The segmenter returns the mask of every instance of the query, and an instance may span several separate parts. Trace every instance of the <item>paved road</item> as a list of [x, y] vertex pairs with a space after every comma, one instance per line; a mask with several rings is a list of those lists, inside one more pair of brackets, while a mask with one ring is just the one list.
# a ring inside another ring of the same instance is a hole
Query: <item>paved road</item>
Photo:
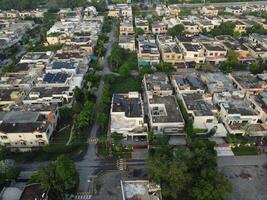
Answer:
[[[250, 1], [248, 2], [232, 2], [216, 3], [209, 3], [209, 5], [212, 5], [218, 7], [235, 6], [241, 6], [249, 4], [250, 5], [267, 5], [267, 1]], [[179, 4], [180, 7], [199, 7], [207, 5], [208, 4], [201, 3], [197, 3], [195, 4]]]
[[[88, 147], [86, 152], [82, 160], [75, 163], [77, 167], [80, 176], [80, 180], [79, 191], [83, 192], [88, 191], [89, 184], [88, 180], [93, 176], [94, 176], [99, 167], [102, 165], [96, 154], [96, 144], [90, 144]], [[114, 32], [115, 34], [115, 27], [113, 23], [112, 31], [109, 34], [109, 41], [107, 45], [107, 49], [106, 54], [104, 58], [104, 64], [103, 73], [98, 90], [96, 92], [96, 104], [100, 101], [104, 84], [104, 74], [106, 74], [110, 73], [108, 58], [110, 56], [111, 52], [112, 46], [115, 41]], [[98, 123], [97, 122], [95, 118], [90, 134], [90, 138], [96, 138], [99, 127]], [[86, 167], [88, 166], [94, 166], [92, 167]]]
[[219, 157], [217, 158], [217, 162], [219, 167], [232, 166], [254, 166], [256, 165], [261, 166], [267, 164], [267, 156], [265, 155], [261, 155], [259, 156], [233, 156]]

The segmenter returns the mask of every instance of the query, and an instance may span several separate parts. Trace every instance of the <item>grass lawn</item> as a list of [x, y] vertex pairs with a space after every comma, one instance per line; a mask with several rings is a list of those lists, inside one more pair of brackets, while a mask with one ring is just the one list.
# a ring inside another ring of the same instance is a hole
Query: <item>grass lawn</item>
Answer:
[[112, 89], [114, 93], [126, 93], [130, 91], [141, 91], [141, 86], [142, 78], [140, 77], [130, 77], [126, 78], [118, 77], [114, 83], [112, 84], [111, 89]]
[[252, 155], [258, 155], [259, 153], [258, 149], [254, 146], [249, 147], [247, 146], [241, 146], [233, 148], [232, 149], [232, 150], [235, 156], [239, 156]]

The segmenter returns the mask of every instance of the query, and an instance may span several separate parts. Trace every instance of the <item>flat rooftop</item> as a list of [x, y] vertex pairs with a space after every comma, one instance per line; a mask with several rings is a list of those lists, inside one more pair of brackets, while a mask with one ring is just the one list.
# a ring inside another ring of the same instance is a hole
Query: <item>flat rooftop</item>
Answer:
[[233, 100], [233, 101], [221, 104], [226, 110], [228, 114], [239, 114], [245, 116], [255, 116], [257, 115], [256, 111], [254, 111], [250, 105], [243, 100]]
[[119, 38], [119, 43], [135, 43], [135, 37], [132, 35], [120, 35]]
[[166, 123], [170, 122], [171, 123], [175, 123], [179, 122], [183, 123], [184, 121], [178, 105], [176, 100], [175, 96], [163, 96], [152, 95], [154, 96], [150, 99], [149, 100], [149, 105], [151, 108], [152, 121], [155, 123]]
[[201, 74], [201, 78], [206, 85], [207, 85], [208, 89], [211, 93], [216, 92], [228, 91], [232, 91], [236, 90], [233, 86], [230, 79], [224, 74], [219, 72], [215, 73], [203, 73]]
[[213, 116], [213, 114], [212, 110], [214, 110], [215, 109], [213, 105], [209, 102], [208, 102], [203, 99], [203, 95], [201, 94], [195, 93], [191, 93], [193, 94], [183, 94], [182, 96], [187, 108], [189, 111], [193, 111], [196, 116]]
[[75, 62], [64, 62], [56, 61], [52, 63], [52, 69], [63, 69], [61, 68], [70, 69], [74, 69], [78, 67], [79, 63]]
[[125, 198], [122, 199], [124, 200], [161, 200], [160, 188], [161, 187], [154, 184], [150, 184], [149, 181], [141, 180], [137, 180], [133, 181], [121, 181], [122, 193], [123, 193]]
[[7, 133], [31, 133], [38, 130], [43, 132], [46, 131], [49, 124], [50, 123], [38, 122], [30, 122], [16, 123], [12, 123], [4, 122], [0, 124], [0, 132]]
[[204, 47], [209, 51], [226, 51], [226, 50], [222, 45], [216, 44], [203, 44]]
[[187, 51], [189, 51], [198, 52], [201, 48], [201, 46], [197, 44], [185, 43], [183, 43], [183, 45]]
[[68, 73], [64, 73], [58, 72], [60, 73], [49, 73], [45, 74], [44, 79], [43, 77], [43, 82], [46, 83], [65, 83], [68, 78], [70, 78], [70, 75], [66, 74]]
[[166, 74], [162, 73], [156, 73], [152, 74], [146, 74], [145, 77], [147, 88], [148, 91], [161, 90], [172, 90], [172, 87]]
[[193, 90], [196, 89], [200, 89], [204, 90], [205, 88], [205, 86], [200, 79], [200, 77], [196, 74], [195, 74], [177, 75], [179, 74], [172, 76], [173, 81], [174, 79], [177, 85], [178, 85], [179, 89], [183, 90], [185, 86], [188, 87]]
[[22, 58], [22, 60], [35, 60], [33, 61], [38, 60], [49, 59], [51, 57], [52, 53], [53, 52], [27, 52]]
[[56, 53], [55, 55], [55, 58], [60, 59], [69, 59], [74, 58], [79, 59], [83, 59], [84, 57], [83, 55], [77, 52], [64, 52], [60, 53]]
[[258, 75], [254, 75], [248, 72], [233, 72], [235, 73], [231, 73], [232, 76], [243, 88], [247, 89], [262, 88], [266, 85], [266, 81], [260, 79]]
[[[59, 95], [64, 94], [64, 93], [69, 91], [70, 87], [66, 86], [62, 86], [64, 87], [33, 87], [29, 94], [25, 99], [26, 100], [31, 100], [40, 98], [49, 97], [53, 97], [53, 95]], [[34, 95], [34, 97], [31, 96]]]
[[112, 112], [124, 112], [126, 117], [143, 117], [142, 102], [140, 95], [136, 92], [134, 95], [128, 94], [114, 94], [113, 97]]

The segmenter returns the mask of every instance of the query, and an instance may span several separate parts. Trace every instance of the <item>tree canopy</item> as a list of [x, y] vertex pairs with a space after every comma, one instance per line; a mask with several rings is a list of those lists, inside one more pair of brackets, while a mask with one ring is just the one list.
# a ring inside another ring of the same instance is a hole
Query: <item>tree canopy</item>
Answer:
[[182, 200], [186, 199], [199, 200], [222, 200], [229, 196], [232, 190], [231, 185], [227, 179], [217, 171], [216, 153], [214, 149], [214, 143], [207, 140], [193, 140], [188, 147], [172, 147], [167, 144], [163, 145], [163, 144], [155, 146], [152, 144], [153, 149], [151, 158], [148, 160], [147, 164], [150, 178], [157, 183], [161, 185], [162, 189], [162, 193], [165, 199], [172, 200], [180, 199]]
[[79, 181], [78, 173], [77, 172], [73, 161], [63, 155], [58, 157], [54, 163], [51, 163], [44, 167], [38, 170], [37, 173], [32, 176], [30, 182], [34, 182], [41, 183], [42, 187], [46, 189], [49, 189], [50, 193], [50, 198], [55, 200], [59, 200], [64, 199], [65, 194], [74, 194], [78, 185]]
[[167, 34], [173, 37], [180, 35], [184, 30], [184, 26], [182, 24], [178, 24], [173, 27], [168, 29]]

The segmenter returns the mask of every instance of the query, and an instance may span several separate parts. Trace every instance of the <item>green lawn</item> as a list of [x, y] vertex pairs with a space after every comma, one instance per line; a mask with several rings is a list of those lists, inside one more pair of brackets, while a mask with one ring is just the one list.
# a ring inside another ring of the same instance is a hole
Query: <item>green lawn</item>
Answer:
[[254, 146], [249, 146], [251, 147], [245, 146], [240, 146], [238, 147], [232, 148], [232, 150], [235, 156], [239, 156], [252, 155], [258, 155], [259, 153], [258, 149]]
[[126, 93], [130, 91], [141, 91], [141, 85], [142, 79], [139, 77], [130, 77], [126, 78], [118, 77], [114, 83], [113, 83], [111, 87], [114, 93]]

